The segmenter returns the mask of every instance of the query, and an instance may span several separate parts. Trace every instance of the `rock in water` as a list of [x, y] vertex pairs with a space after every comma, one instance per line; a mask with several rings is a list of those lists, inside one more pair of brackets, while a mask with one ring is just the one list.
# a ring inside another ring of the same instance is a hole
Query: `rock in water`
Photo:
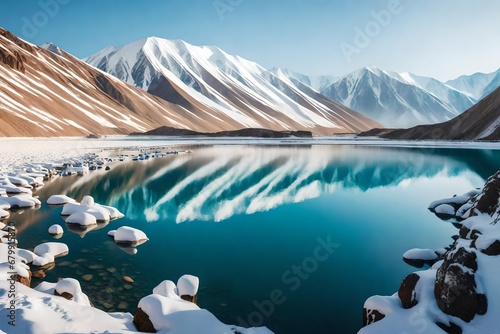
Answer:
[[124, 281], [128, 282], [129, 283], [133, 283], [134, 281], [131, 277], [127, 276], [123, 276]]
[[448, 253], [447, 257], [441, 266], [437, 271], [434, 292], [438, 307], [445, 313], [459, 318], [469, 323], [476, 315], [484, 312], [487, 308], [486, 298], [478, 293], [474, 274], [477, 269], [477, 257], [475, 252], [456, 245], [453, 250]]

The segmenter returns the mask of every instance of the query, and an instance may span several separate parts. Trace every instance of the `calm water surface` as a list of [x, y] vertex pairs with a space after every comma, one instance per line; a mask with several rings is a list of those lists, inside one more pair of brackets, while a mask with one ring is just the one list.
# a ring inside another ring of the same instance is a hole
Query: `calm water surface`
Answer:
[[[49, 195], [64, 193], [79, 200], [88, 193], [99, 203], [115, 206], [127, 216], [85, 234], [67, 231], [59, 241], [69, 244], [70, 254], [57, 260], [55, 268], [47, 272], [45, 280], [56, 281], [58, 277], [74, 277], [80, 280], [84, 291], [98, 307], [111, 311], [135, 311], [138, 301], [164, 279], [176, 280], [181, 274], [189, 273], [200, 277], [199, 305], [213, 312], [223, 322], [235, 324], [264, 325], [277, 333], [354, 333], [360, 328], [363, 302], [373, 294], [394, 294], [404, 276], [416, 270], [401, 261], [402, 253], [413, 247], [437, 249], [449, 244], [456, 228], [434, 217], [426, 208], [431, 201], [482, 186], [484, 180], [500, 167], [500, 152], [481, 150], [385, 148], [350, 146], [279, 147], [261, 146], [192, 147], [193, 154], [173, 156], [144, 162], [131, 162], [114, 165], [109, 172], [95, 172], [83, 177], [62, 178], [49, 183], [37, 193], [44, 202]], [[53, 223], [65, 224], [60, 216], [61, 208], [50, 208], [45, 204], [39, 209], [15, 213], [11, 218], [18, 223], [20, 247], [31, 248], [42, 242], [54, 240], [46, 232]], [[116, 246], [106, 233], [123, 225], [133, 226], [144, 231], [151, 240], [139, 247], [137, 254], [131, 256]], [[128, 285], [122, 279], [123, 274], [132, 277], [136, 282]], [[91, 281], [82, 280], [83, 275], [93, 274]]]

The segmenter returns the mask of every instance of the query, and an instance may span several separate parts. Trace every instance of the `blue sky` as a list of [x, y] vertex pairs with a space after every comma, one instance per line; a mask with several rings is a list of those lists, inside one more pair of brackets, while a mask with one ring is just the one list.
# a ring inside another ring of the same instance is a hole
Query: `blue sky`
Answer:
[[171, 39], [182, 39], [195, 45], [215, 45], [230, 53], [255, 61], [267, 68], [281, 67], [312, 75], [323, 74], [343, 75], [355, 69], [369, 65], [400, 72], [407, 71], [444, 80], [480, 71], [490, 73], [500, 67], [500, 46], [496, 35], [500, 28], [500, 1], [494, 0], [303, 0], [89, 0], [0, 0], [0, 26], [35, 44], [51, 41], [77, 57], [85, 57], [109, 45], [120, 46], [141, 38], [154, 36]]

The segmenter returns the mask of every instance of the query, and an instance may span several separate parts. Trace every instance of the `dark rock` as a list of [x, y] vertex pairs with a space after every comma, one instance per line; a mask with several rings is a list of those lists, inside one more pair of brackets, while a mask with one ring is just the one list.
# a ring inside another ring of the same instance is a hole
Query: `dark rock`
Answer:
[[400, 299], [404, 309], [409, 309], [418, 304], [415, 288], [420, 278], [419, 274], [412, 273], [405, 278], [402, 282], [400, 287], [398, 291], [398, 295]]
[[29, 269], [28, 271], [29, 277], [24, 277], [20, 275], [16, 274], [17, 275], [12, 275], [11, 278], [12, 278], [16, 281], [28, 287], [30, 287], [32, 275], [32, 273]]
[[54, 295], [63, 297], [64, 298], [68, 300], [72, 300], [73, 296], [71, 293], [65, 292], [60, 293], [56, 290], [54, 290]]
[[476, 197], [477, 200], [474, 204], [471, 210], [471, 215], [476, 215], [482, 213], [486, 213], [491, 216], [497, 211], [499, 206], [500, 190], [500, 171], [494, 175], [489, 178], [486, 183], [481, 194]]
[[136, 327], [139, 332], [153, 333], [157, 332], [147, 314], [140, 308], [138, 308], [134, 316], [133, 321]]
[[498, 240], [496, 240], [485, 249], [482, 249], [481, 252], [487, 255], [493, 256], [500, 255], [500, 241]]
[[469, 323], [477, 314], [487, 309], [486, 298], [477, 293], [474, 273], [477, 269], [477, 257], [474, 251], [468, 251], [462, 247], [453, 250], [447, 254], [447, 257], [437, 272], [434, 290], [436, 301], [439, 308], [445, 313], [449, 315], [455, 316]]
[[386, 316], [377, 310], [372, 310], [364, 308], [363, 311], [363, 326], [367, 326], [374, 323], [379, 321], [386, 317]]
[[47, 276], [46, 275], [44, 271], [42, 270], [37, 270], [32, 273], [32, 277], [34, 278], [43, 279], [43, 278]]
[[487, 312], [488, 304], [487, 300], [487, 296], [484, 294], [478, 294], [478, 298], [479, 306], [477, 313], [479, 315], [485, 315]]
[[181, 299], [197, 304], [197, 295], [193, 296], [187, 295], [180, 295]]
[[450, 324], [448, 325], [443, 324], [445, 323], [438, 322], [435, 324], [446, 332], [446, 333], [451, 334], [462, 334], [462, 328], [455, 324], [450, 322]]

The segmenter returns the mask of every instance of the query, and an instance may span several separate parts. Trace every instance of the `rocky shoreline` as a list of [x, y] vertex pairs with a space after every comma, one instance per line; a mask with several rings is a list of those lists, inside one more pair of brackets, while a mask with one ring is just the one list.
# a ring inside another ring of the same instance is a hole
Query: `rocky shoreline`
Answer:
[[[430, 265], [429, 269], [413, 273], [404, 278], [397, 293], [392, 296], [372, 296], [365, 303], [363, 313], [364, 326], [358, 334], [384, 333], [442, 333], [459, 334], [492, 333], [498, 332], [498, 311], [497, 301], [500, 297], [500, 292], [495, 285], [500, 271], [500, 225], [496, 225], [500, 219], [500, 171], [488, 179], [481, 191], [473, 190], [463, 195], [433, 202], [428, 208], [442, 219], [451, 220], [459, 229], [458, 235], [452, 236], [453, 242], [449, 247], [435, 251], [435, 258], [429, 259], [430, 250], [421, 250], [405, 253], [404, 260], [417, 266]], [[424, 255], [419, 259], [418, 254]]]

